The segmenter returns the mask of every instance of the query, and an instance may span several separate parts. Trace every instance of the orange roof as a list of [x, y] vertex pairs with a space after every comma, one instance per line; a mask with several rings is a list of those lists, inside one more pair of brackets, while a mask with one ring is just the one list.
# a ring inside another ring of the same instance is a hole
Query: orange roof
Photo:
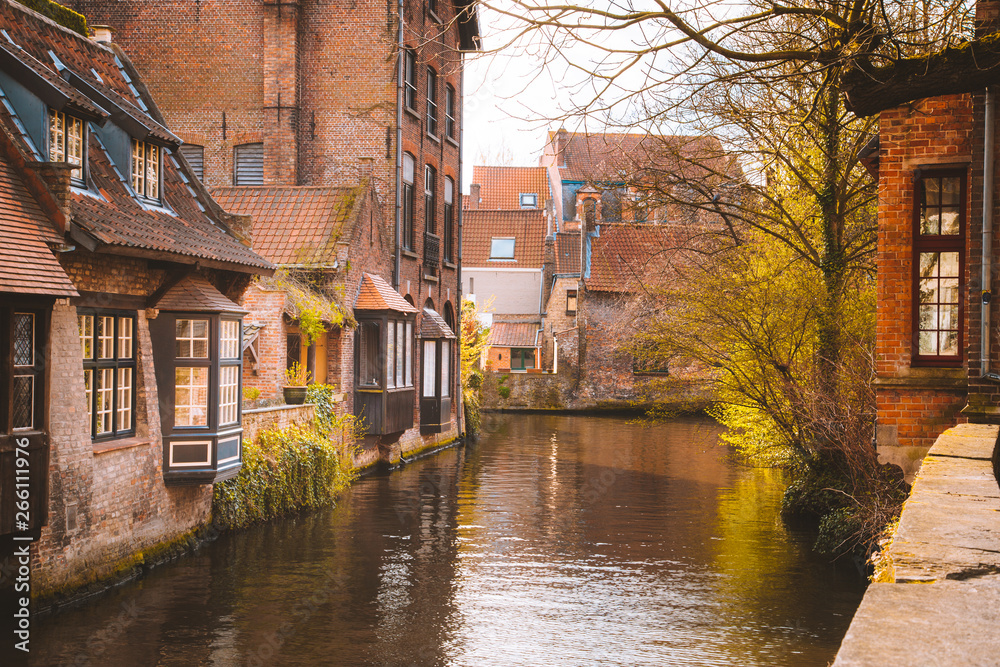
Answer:
[[420, 328], [420, 338], [427, 339], [456, 338], [455, 334], [447, 324], [443, 317], [435, 310], [425, 307], [423, 310], [423, 315]]
[[78, 296], [74, 286], [47, 245], [62, 240], [36, 200], [30, 195], [24, 183], [10, 163], [4, 158], [0, 158], [0, 291], [27, 294], [64, 296]]
[[580, 269], [581, 249], [580, 245], [581, 241], [581, 237], [580, 232], [560, 232], [556, 234], [555, 251], [555, 259], [556, 263], [555, 272], [558, 274], [580, 274]]
[[520, 194], [532, 193], [537, 195], [537, 208], [544, 208], [546, 200], [551, 198], [547, 174], [545, 167], [513, 167], [473, 166], [473, 183], [481, 185], [479, 209], [520, 210]]
[[215, 288], [207, 279], [198, 274], [192, 274], [185, 277], [172, 287], [160, 298], [155, 307], [161, 310], [174, 311], [246, 313], [249, 312], [229, 299]]
[[403, 313], [417, 313], [417, 309], [408, 302], [383, 279], [377, 275], [365, 273], [362, 279], [358, 297], [354, 306], [355, 310], [391, 310]]
[[361, 210], [363, 187], [327, 187], [283, 186], [245, 187], [214, 188], [211, 193], [222, 208], [232, 213], [253, 216], [253, 249], [272, 262], [281, 265], [328, 265], [336, 259], [335, 242], [348, 236]]
[[661, 278], [664, 272], [666, 263], [675, 248], [679, 247], [676, 231], [667, 226], [644, 224], [606, 224], [601, 226], [600, 235], [591, 239], [590, 268], [588, 275], [584, 277], [586, 288], [593, 291], [627, 292], [635, 288], [638, 282]]
[[[542, 210], [497, 211], [493, 210], [471, 209], [463, 212], [463, 266], [478, 267], [496, 267], [541, 268], [544, 260], [544, 241], [547, 230], [545, 218]], [[515, 238], [514, 260], [490, 260], [492, 238]]]
[[542, 328], [539, 322], [494, 322], [490, 328], [489, 345], [496, 347], [536, 347], [536, 339], [538, 330]]

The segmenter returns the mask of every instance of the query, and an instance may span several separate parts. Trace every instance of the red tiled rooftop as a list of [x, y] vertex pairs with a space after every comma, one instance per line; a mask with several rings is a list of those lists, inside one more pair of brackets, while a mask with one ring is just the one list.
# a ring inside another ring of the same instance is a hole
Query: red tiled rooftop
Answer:
[[581, 247], [581, 236], [579, 232], [560, 232], [556, 234], [555, 243], [555, 272], [559, 274], [580, 274]]
[[546, 201], [551, 198], [546, 169], [542, 167], [517, 167], [473, 166], [473, 183], [481, 185], [479, 208], [497, 210], [520, 210], [520, 194], [533, 193], [537, 195], [537, 208], [544, 208]]
[[215, 288], [207, 279], [198, 274], [192, 274], [182, 279], [162, 296], [155, 306], [159, 310], [174, 311], [245, 313], [246, 310], [229, 299]]
[[426, 339], [455, 338], [455, 334], [447, 324], [443, 317], [436, 311], [429, 308], [423, 308], [423, 316], [421, 320], [420, 333], [421, 338]]
[[363, 199], [359, 194], [360, 187], [265, 186], [261, 187], [228, 187], [212, 189], [212, 194], [221, 207], [231, 213], [253, 216], [253, 249], [276, 265], [328, 265], [336, 259], [335, 242], [348, 235], [357, 218]]
[[536, 334], [541, 327], [539, 323], [535, 322], [524, 323], [520, 322], [498, 322], [494, 321], [490, 329], [488, 345], [496, 347], [536, 347]]
[[627, 292], [636, 288], [639, 282], [655, 280], [662, 277], [672, 250], [677, 247], [676, 232], [667, 226], [644, 224], [607, 224], [601, 226], [600, 236], [592, 239], [590, 272], [585, 279], [586, 289], [594, 291]]
[[365, 273], [362, 279], [357, 300], [354, 305], [355, 310], [391, 310], [403, 313], [417, 313], [417, 309], [408, 302], [381, 277], [373, 274]]
[[[463, 265], [473, 267], [494, 267], [541, 268], [544, 260], [544, 240], [548, 229], [543, 210], [498, 211], [494, 210], [471, 209], [463, 212]], [[515, 238], [514, 261], [490, 259], [491, 241], [495, 238]]]

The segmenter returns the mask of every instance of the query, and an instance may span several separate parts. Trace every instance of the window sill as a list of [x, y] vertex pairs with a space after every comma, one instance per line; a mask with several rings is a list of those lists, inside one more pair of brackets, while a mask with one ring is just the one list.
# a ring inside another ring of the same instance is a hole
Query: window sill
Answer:
[[433, 275], [429, 275], [425, 273], [423, 276], [423, 279], [428, 282], [430, 282], [437, 283], [439, 279], [438, 278], [438, 277]]
[[145, 438], [132, 436], [134, 437], [119, 438], [92, 443], [93, 454], [97, 455], [151, 444], [151, 440]]
[[902, 369], [894, 375], [882, 376], [876, 378], [873, 384], [877, 387], [892, 388], [946, 388], [963, 389], [968, 386], [967, 372], [964, 368], [946, 367], [912, 367], [908, 369]]
[[457, 268], [457, 265], [449, 261], [445, 260], [442, 263], [442, 264], [444, 268], [452, 269], [453, 270]]
[[428, 132], [427, 131], [426, 135], [429, 139], [438, 144], [442, 143], [439, 137]]
[[438, 17], [436, 13], [429, 9], [428, 10], [428, 16], [435, 22], [439, 24], [443, 21]]
[[446, 136], [445, 139], [447, 142], [457, 148], [459, 145], [457, 140], [450, 136]]
[[401, 251], [402, 256], [412, 259], [420, 259], [417, 253], [413, 251], [406, 248], [402, 248]]
[[411, 117], [411, 119], [419, 123], [421, 119], [419, 112], [414, 108], [409, 107], [404, 105], [404, 109], [405, 113]]

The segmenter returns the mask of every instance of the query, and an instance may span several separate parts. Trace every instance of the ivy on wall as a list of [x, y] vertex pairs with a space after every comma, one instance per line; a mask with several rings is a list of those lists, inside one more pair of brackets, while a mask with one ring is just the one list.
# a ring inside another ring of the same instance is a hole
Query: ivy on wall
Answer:
[[21, 4], [37, 12], [63, 26], [89, 38], [89, 33], [86, 18], [81, 14], [50, 0], [16, 0]]

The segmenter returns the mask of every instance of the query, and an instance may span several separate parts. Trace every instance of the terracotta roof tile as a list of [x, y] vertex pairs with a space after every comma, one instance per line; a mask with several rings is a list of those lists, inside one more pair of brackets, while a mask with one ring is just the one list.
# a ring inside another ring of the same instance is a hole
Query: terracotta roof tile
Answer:
[[336, 259], [336, 242], [342, 238], [348, 238], [357, 220], [363, 199], [359, 194], [360, 187], [324, 187], [275, 186], [271, 187], [229, 187], [212, 189], [212, 195], [222, 208], [232, 213], [253, 216], [253, 249], [276, 265], [329, 265]]
[[[164, 204], [173, 212], [139, 204], [123, 180], [129, 172], [129, 165], [113, 165], [96, 132], [90, 132], [88, 145], [89, 195], [74, 190], [71, 203], [74, 225], [97, 246], [108, 246], [127, 254], [141, 254], [156, 257], [162, 254], [207, 261], [229, 268], [269, 272], [274, 267], [231, 235], [216, 213], [215, 204], [190, 173], [183, 173], [168, 152], [164, 151], [162, 175]], [[106, 47], [59, 27], [11, 0], [0, 0], [0, 24], [18, 47], [6, 53], [49, 72], [45, 76], [61, 78], [52, 55], [68, 70], [120, 106], [139, 126], [133, 127], [145, 137], [152, 136], [168, 142], [172, 135], [162, 127], [162, 120], [152, 101], [140, 97], [125, 65], [112, 46]], [[13, 137], [20, 151], [29, 161], [35, 158], [6, 105], [0, 105], [0, 121]]]
[[555, 259], [556, 263], [555, 272], [559, 274], [580, 274], [580, 269], [581, 248], [580, 243], [581, 236], [579, 232], [560, 232], [555, 235]]
[[429, 308], [424, 308], [420, 329], [420, 338], [427, 339], [456, 338], [455, 334], [447, 324], [442, 316], [436, 311]]
[[537, 331], [542, 327], [536, 322], [523, 323], [519, 322], [494, 322], [490, 329], [489, 340], [489, 345], [497, 347], [535, 347]]
[[[463, 212], [463, 265], [476, 267], [495, 266], [508, 266], [522, 268], [541, 268], [544, 260], [544, 241], [547, 229], [543, 210], [497, 211], [493, 210], [471, 209]], [[515, 238], [514, 260], [490, 260], [491, 242], [494, 237]]]
[[229, 299], [220, 292], [205, 278], [197, 274], [192, 274], [182, 279], [162, 296], [155, 306], [159, 310], [176, 311], [246, 313], [249, 312]]
[[43, 295], [76, 296], [77, 292], [70, 280], [47, 245], [62, 240], [35, 200], [29, 193], [17, 172], [5, 159], [0, 158], [0, 292]]
[[677, 231], [668, 226], [644, 224], [606, 224], [601, 226], [600, 235], [591, 240], [591, 259], [589, 274], [584, 277], [586, 288], [593, 291], [626, 292], [634, 290], [639, 281], [649, 281], [662, 277], [672, 249], [678, 248]]
[[551, 199], [550, 189], [546, 169], [542, 167], [513, 167], [473, 166], [473, 183], [481, 185], [479, 209], [520, 210], [520, 194], [533, 193], [537, 195], [537, 208], [544, 208], [546, 200]]
[[417, 309], [406, 301], [404, 297], [397, 292], [383, 279], [377, 275], [365, 273], [362, 279], [358, 297], [354, 306], [355, 310], [391, 310], [403, 313], [417, 313]]

